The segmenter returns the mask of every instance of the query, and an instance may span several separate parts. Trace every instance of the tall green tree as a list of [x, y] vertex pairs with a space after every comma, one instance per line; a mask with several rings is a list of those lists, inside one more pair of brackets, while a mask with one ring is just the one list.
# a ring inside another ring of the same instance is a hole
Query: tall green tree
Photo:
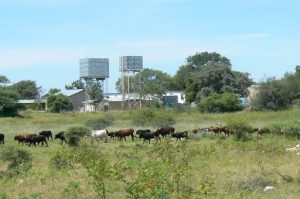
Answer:
[[[132, 92], [136, 92], [142, 98], [150, 98], [158, 101], [162, 99], [163, 94], [172, 87], [172, 77], [166, 73], [163, 72], [159, 70], [148, 69], [144, 69], [144, 70], [134, 76], [130, 77], [129, 91]], [[119, 92], [122, 92], [122, 81], [123, 80], [119, 79], [116, 84], [116, 87]], [[127, 93], [128, 85], [127, 78], [125, 78], [125, 90]]]
[[[208, 52], [203, 52], [201, 53], [196, 53], [195, 55], [187, 57], [185, 65], [181, 66], [174, 77], [175, 81], [180, 88], [185, 90], [185, 92], [188, 97], [188, 102], [192, 101], [196, 101], [198, 99], [202, 99], [208, 94], [216, 93], [233, 92], [242, 96], [247, 96], [247, 88], [252, 82], [247, 73], [243, 73], [231, 70], [231, 63], [229, 59], [215, 52], [210, 53]], [[193, 84], [197, 84], [191, 87], [189, 79], [192, 79]]]
[[87, 93], [90, 99], [91, 100], [92, 100], [95, 107], [99, 107], [98, 106], [102, 101], [104, 98], [102, 87], [101, 83], [98, 81], [95, 82], [91, 81], [89, 82], [87, 82]]
[[78, 79], [80, 80], [76, 80], [71, 83], [72, 84], [66, 85], [65, 84], [65, 89], [69, 90], [74, 89], [85, 89], [85, 84], [82, 79]]
[[10, 88], [14, 90], [18, 93], [20, 94], [20, 98], [23, 99], [36, 99], [36, 98], [38, 94], [38, 88], [35, 81], [29, 80], [23, 80], [16, 83], [9, 87]]

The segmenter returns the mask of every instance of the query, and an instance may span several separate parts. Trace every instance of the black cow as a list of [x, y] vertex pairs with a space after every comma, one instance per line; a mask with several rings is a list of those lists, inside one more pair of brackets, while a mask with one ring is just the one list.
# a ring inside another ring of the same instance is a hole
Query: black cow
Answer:
[[149, 133], [152, 132], [148, 129], [144, 130], [140, 129], [141, 130], [137, 130], [136, 133], [139, 137], [141, 139], [143, 134], [145, 133]]
[[107, 134], [110, 138], [110, 140], [113, 139], [113, 141], [116, 136], [115, 132], [107, 132]]
[[5, 144], [4, 139], [5, 138], [4, 134], [0, 133], [0, 143], [1, 143]]
[[43, 135], [45, 137], [49, 140], [51, 138], [52, 141], [53, 139], [52, 132], [49, 130], [45, 131], [43, 131], [39, 132], [39, 135]]
[[175, 138], [176, 138], [177, 141], [179, 139], [181, 142], [181, 138], [185, 138], [187, 142], [188, 136], [188, 131], [183, 131], [185, 132], [180, 132], [172, 134], [170, 135]]
[[40, 142], [42, 147], [44, 144], [45, 143], [48, 148], [48, 142], [47, 144], [46, 137], [43, 135], [35, 135], [37, 136], [32, 136], [32, 137], [28, 139], [29, 144], [29, 148], [30, 147], [32, 143], [36, 148], [36, 144], [37, 142], [39, 146]]
[[66, 140], [65, 136], [65, 132], [63, 131], [60, 132], [56, 134], [55, 133], [55, 138], [53, 139], [60, 139], [61, 140], [61, 144], [63, 144], [63, 142], [67, 143]]

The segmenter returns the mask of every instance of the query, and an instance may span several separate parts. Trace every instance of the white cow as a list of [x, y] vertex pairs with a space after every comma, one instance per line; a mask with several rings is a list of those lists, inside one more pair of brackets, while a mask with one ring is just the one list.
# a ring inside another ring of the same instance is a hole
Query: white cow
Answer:
[[98, 141], [99, 137], [100, 139], [105, 138], [105, 143], [107, 143], [108, 135], [107, 136], [108, 131], [105, 129], [101, 129], [103, 130], [92, 130], [91, 134], [93, 141], [94, 139]]

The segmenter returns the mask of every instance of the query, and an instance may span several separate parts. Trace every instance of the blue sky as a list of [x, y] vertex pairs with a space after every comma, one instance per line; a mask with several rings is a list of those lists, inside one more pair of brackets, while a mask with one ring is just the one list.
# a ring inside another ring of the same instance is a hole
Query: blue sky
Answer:
[[50, 88], [61, 88], [79, 78], [79, 59], [89, 57], [109, 58], [110, 64], [110, 77], [108, 81], [108, 92], [115, 92], [115, 83], [120, 75], [118, 68], [119, 55], [142, 55], [144, 59], [144, 67], [155, 69], [174, 75], [180, 66], [184, 64], [187, 56], [203, 51], [217, 52], [231, 60], [233, 70], [248, 72], [255, 81], [260, 81], [267, 77], [274, 76], [278, 78], [282, 77], [285, 72], [293, 72], [296, 65], [300, 64], [300, 28], [299, 24], [300, 14], [300, 1], [292, 0], [125, 0], [0, 0], [0, 74], [7, 76], [13, 83], [22, 80], [34, 80], [46, 91]]

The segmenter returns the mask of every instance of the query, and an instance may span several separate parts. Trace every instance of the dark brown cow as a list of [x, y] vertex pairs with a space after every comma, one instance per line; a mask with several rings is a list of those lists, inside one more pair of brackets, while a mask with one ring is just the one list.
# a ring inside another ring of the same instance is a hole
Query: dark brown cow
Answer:
[[156, 131], [160, 131], [158, 132], [164, 137], [166, 137], [166, 135], [173, 134], [175, 132], [175, 128], [171, 127], [163, 127], [159, 129]]
[[130, 128], [128, 129], [122, 129], [115, 132], [115, 136], [119, 138], [121, 140], [123, 138], [124, 138], [126, 142], [126, 137], [129, 136], [133, 137], [132, 138], [132, 141], [134, 141], [134, 137], [133, 132], [134, 134], [134, 129]]
[[1, 143], [5, 144], [4, 139], [5, 138], [4, 134], [0, 133], [0, 143]]
[[14, 138], [14, 140], [17, 140], [19, 145], [21, 142], [23, 146], [24, 142], [26, 145], [31, 137], [32, 139], [32, 137], [38, 135], [36, 134], [18, 134], [20, 135], [16, 135]]

